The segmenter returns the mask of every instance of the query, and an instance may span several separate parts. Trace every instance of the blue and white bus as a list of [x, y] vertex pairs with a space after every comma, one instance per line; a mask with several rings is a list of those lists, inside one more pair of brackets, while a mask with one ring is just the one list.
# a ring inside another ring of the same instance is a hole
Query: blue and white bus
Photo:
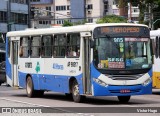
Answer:
[[[31, 97], [43, 95], [45, 91], [52, 91], [64, 93], [67, 95], [72, 95], [74, 102], [81, 102], [85, 96], [117, 96], [120, 102], [129, 102], [131, 95], [137, 95], [152, 94], [152, 55], [151, 53], [149, 29], [147, 26], [139, 24], [120, 23], [109, 23], [107, 24], [89, 24], [67, 27], [59, 27], [44, 29], [30, 29], [21, 31], [9, 32], [7, 33], [6, 44], [6, 71], [7, 83], [12, 86], [16, 86], [22, 88], [26, 88], [28, 97]], [[134, 51], [134, 57], [128, 57], [126, 52], [131, 52], [131, 44]]]

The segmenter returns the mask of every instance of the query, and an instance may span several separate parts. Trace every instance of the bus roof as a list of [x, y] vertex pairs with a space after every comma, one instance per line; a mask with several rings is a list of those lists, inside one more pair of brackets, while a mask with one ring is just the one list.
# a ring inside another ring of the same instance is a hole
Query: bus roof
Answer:
[[150, 36], [153, 37], [160, 36], [160, 30], [151, 30], [150, 32]]
[[148, 26], [141, 24], [124, 23], [123, 23], [105, 23], [101, 24], [88, 24], [75, 26], [63, 27], [50, 28], [36, 29], [28, 29], [20, 31], [15, 31], [9, 32], [7, 33], [7, 37], [25, 36], [36, 35], [44, 35], [49, 34], [64, 33], [79, 32], [91, 31], [95, 28], [101, 26], [143, 26], [148, 27]]

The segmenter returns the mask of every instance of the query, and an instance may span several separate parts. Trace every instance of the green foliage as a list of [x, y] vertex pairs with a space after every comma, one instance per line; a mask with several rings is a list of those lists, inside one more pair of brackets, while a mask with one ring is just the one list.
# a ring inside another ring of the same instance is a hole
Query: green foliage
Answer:
[[85, 20], [80, 20], [82, 21], [74, 22], [74, 25], [81, 25], [87, 23], [87, 21]]
[[74, 25], [70, 22], [65, 20], [63, 24], [64, 27], [68, 26], [72, 26]]
[[123, 7], [127, 6], [127, 1], [125, 0], [119, 0], [119, 4], [118, 2], [119, 6], [119, 8], [123, 8]]
[[96, 23], [122, 23], [127, 22], [127, 19], [126, 18], [115, 15], [108, 15], [98, 20]]
[[87, 23], [87, 21], [85, 20], [83, 20], [71, 23], [71, 22], [65, 20], [63, 24], [64, 27], [67, 26], [80, 25]]

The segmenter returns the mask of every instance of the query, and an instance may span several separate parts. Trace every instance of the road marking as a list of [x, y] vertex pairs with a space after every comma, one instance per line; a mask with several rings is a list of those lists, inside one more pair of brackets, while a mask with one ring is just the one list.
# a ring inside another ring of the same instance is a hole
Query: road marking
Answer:
[[25, 102], [17, 100], [15, 100], [4, 98], [0, 98], [0, 99], [9, 101], [21, 103], [31, 105], [42, 107], [51, 107], [49, 106], [43, 105], [30, 103], [29, 102]]
[[[45, 107], [54, 108], [53, 107], [45, 105], [35, 104], [27, 102], [22, 102], [24, 101], [10, 99], [4, 98], [3, 97], [1, 98], [0, 99], [3, 100], [15, 102], [26, 104], [36, 106], [43, 107]], [[92, 114], [78, 113], [71, 111], [73, 112], [69, 111], [59, 108], [55, 108], [53, 109], [55, 109], [66, 112], [71, 113], [73, 113], [79, 115], [86, 115], [95, 116]]]

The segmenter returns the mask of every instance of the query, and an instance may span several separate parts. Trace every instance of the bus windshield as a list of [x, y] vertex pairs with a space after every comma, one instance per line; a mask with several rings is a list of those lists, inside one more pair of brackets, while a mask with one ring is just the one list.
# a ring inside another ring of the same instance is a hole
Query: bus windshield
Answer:
[[152, 61], [151, 58], [151, 54], [150, 43], [149, 38], [144, 38], [130, 37], [132, 38], [126, 37], [119, 37], [121, 38], [115, 37], [109, 37], [105, 36], [107, 37], [100, 37], [95, 39], [94, 56], [94, 62], [95, 66], [99, 69], [138, 69], [142, 69], [151, 68]]

